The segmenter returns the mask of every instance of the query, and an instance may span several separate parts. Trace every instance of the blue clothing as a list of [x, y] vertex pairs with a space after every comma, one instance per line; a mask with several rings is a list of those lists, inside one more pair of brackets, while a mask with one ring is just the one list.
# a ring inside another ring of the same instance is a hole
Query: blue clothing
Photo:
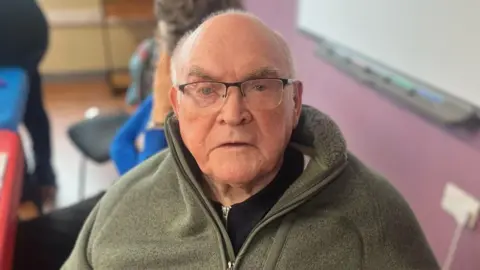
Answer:
[[[152, 95], [145, 99], [139, 107], [126, 123], [118, 131], [110, 147], [110, 156], [120, 175], [124, 174], [143, 161], [167, 147], [167, 143], [163, 129], [147, 129], [152, 109]], [[135, 142], [138, 136], [143, 133], [144, 135], [144, 147], [143, 151], [138, 151]]]
[[4, 68], [0, 67], [0, 129], [5, 129], [17, 132], [19, 126], [23, 121], [24, 112], [29, 91], [28, 82], [28, 77], [22, 69], [16, 68]]

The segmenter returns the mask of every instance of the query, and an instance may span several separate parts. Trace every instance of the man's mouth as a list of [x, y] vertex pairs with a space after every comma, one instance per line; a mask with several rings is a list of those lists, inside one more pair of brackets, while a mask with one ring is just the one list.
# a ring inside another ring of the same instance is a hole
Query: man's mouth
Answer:
[[220, 146], [220, 147], [225, 148], [230, 148], [241, 147], [245, 147], [250, 146], [250, 144], [242, 142], [233, 142], [229, 143], [225, 143], [221, 145]]

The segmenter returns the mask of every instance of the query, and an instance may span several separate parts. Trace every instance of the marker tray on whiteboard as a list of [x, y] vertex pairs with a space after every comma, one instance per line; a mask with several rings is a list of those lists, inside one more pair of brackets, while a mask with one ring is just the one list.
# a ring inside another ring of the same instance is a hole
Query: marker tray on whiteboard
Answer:
[[342, 46], [329, 41], [325, 39], [314, 36], [307, 32], [300, 30], [300, 31], [316, 41], [318, 45], [316, 52], [317, 55], [343, 72], [382, 94], [396, 103], [411, 110], [420, 115], [443, 125], [452, 126], [464, 126], [470, 130], [480, 128], [480, 110], [473, 105], [443, 92], [443, 91], [432, 86], [388, 68], [376, 62], [358, 54]]

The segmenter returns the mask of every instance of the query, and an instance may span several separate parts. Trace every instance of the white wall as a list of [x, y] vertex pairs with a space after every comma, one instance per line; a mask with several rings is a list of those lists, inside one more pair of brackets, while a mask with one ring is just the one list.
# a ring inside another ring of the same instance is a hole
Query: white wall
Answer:
[[480, 107], [480, 15], [480, 1], [475, 0], [318, 0], [299, 0], [298, 21], [300, 28], [334, 41], [399, 71], [437, 87], [451, 94]]

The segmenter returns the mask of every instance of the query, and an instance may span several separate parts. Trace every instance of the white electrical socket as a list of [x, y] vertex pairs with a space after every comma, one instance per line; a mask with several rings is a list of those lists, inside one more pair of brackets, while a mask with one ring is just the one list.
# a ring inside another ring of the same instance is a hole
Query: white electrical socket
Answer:
[[480, 212], [480, 201], [473, 196], [469, 194], [452, 183], [447, 183], [445, 187], [444, 192], [442, 199], [441, 205], [443, 209], [454, 217], [458, 224], [461, 224], [465, 222], [465, 218], [467, 218], [465, 226], [471, 229], [474, 229], [478, 219]]

